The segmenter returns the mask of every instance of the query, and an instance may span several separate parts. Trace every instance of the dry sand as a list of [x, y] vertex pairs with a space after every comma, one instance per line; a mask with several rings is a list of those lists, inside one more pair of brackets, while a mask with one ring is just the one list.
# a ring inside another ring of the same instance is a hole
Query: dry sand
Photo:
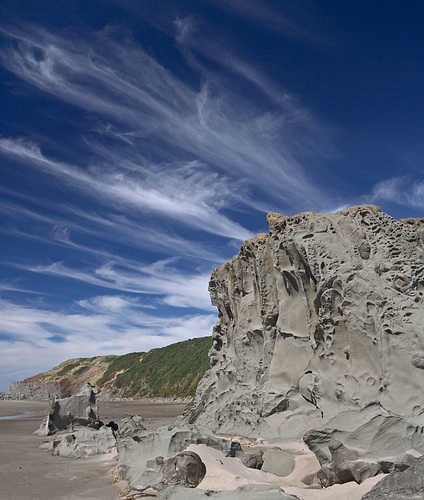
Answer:
[[265, 484], [278, 485], [288, 494], [295, 495], [301, 500], [361, 500], [362, 496], [385, 476], [379, 475], [373, 478], [369, 478], [359, 485], [352, 481], [341, 485], [336, 485], [325, 489], [309, 488], [300, 480], [307, 475], [316, 471], [320, 466], [314, 454], [308, 450], [304, 443], [297, 441], [288, 441], [275, 444], [282, 449], [290, 451], [296, 458], [296, 465], [294, 470], [289, 476], [282, 478], [260, 470], [246, 469], [239, 459], [228, 458], [220, 451], [201, 445], [190, 445], [187, 449], [198, 454], [206, 466], [207, 474], [198, 487], [205, 490], [211, 489], [216, 490], [232, 490], [242, 485], [249, 484]]
[[[122, 485], [114, 484], [111, 478], [105, 475], [116, 463], [115, 454], [109, 454], [81, 459], [73, 459], [54, 456], [39, 449], [39, 445], [48, 439], [38, 437], [32, 434], [38, 428], [41, 421], [47, 413], [48, 401], [0, 401], [0, 500], [31, 500], [52, 498], [67, 500], [117, 500]], [[155, 430], [160, 426], [172, 423], [184, 408], [186, 404], [173, 403], [112, 402], [98, 402], [101, 421], [106, 423], [111, 420], [118, 421], [128, 415], [139, 414], [145, 417], [145, 425], [148, 430]], [[6, 416], [20, 417], [13, 419], [2, 419]]]

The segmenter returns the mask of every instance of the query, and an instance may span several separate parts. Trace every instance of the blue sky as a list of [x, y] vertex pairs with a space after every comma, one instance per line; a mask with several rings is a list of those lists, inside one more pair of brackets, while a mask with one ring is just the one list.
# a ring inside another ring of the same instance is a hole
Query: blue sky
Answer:
[[210, 271], [236, 254], [242, 241], [257, 233], [267, 231], [266, 212], [279, 212], [289, 215], [310, 210], [326, 213], [358, 204], [376, 204], [396, 218], [423, 215], [424, 41], [421, 21], [424, 9], [419, 2], [342, 2], [326, 0], [273, 1], [261, 0], [121, 0], [59, 1], [0, 1], [0, 215], [0, 391], [12, 382], [51, 368], [68, 358], [147, 350], [189, 338], [211, 334], [217, 311], [210, 304], [207, 288]]

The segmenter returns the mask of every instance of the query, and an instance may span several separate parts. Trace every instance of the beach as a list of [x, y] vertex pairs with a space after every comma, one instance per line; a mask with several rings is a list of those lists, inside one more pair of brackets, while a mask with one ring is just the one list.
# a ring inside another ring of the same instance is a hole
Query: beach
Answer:
[[[39, 446], [48, 439], [32, 435], [48, 412], [48, 401], [44, 400], [0, 400], [0, 499], [15, 500], [30, 500], [51, 498], [67, 500], [116, 500], [124, 484], [115, 484], [107, 472], [116, 465], [116, 455], [112, 453], [81, 459], [74, 459], [55, 456], [41, 450]], [[155, 403], [135, 401], [98, 401], [100, 418], [105, 424], [112, 420], [118, 422], [127, 415], [141, 414], [145, 419], [144, 425], [149, 430], [156, 430], [159, 426], [171, 424], [185, 407], [185, 403]]]
[[[31, 500], [51, 498], [66, 500], [117, 500], [121, 491], [126, 485], [125, 480], [114, 484], [112, 476], [107, 474], [116, 464], [116, 452], [80, 459], [53, 456], [38, 447], [49, 438], [35, 436], [33, 432], [39, 427], [41, 421], [47, 413], [48, 401], [33, 400], [17, 401], [0, 401], [0, 500]], [[228, 459], [222, 453], [202, 445], [191, 445], [189, 449], [199, 454], [207, 467], [207, 475], [198, 488], [203, 489], [232, 490], [243, 484], [263, 483], [268, 484], [278, 484], [289, 494], [297, 495], [301, 500], [338, 500], [342, 498], [358, 500], [380, 480], [385, 476], [381, 475], [368, 479], [360, 485], [352, 482], [321, 490], [314, 488], [310, 489], [302, 483], [301, 478], [319, 467], [315, 457], [301, 441], [288, 442], [276, 443], [283, 449], [290, 451], [296, 458], [297, 467], [290, 476], [280, 478], [263, 472], [242, 467], [240, 460]], [[100, 419], [105, 423], [112, 421], [118, 422], [126, 416], [138, 414], [144, 417], [144, 424], [148, 431], [153, 431], [163, 425], [172, 424], [184, 408], [186, 403], [157, 403], [134, 401], [98, 401]], [[254, 444], [245, 439], [240, 438], [244, 448], [249, 449]]]

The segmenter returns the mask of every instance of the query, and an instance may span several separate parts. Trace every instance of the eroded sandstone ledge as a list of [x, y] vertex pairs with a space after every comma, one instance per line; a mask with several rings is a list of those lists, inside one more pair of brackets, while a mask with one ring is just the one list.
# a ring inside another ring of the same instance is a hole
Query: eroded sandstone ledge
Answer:
[[[424, 311], [423, 304], [424, 282], [424, 219], [408, 219], [397, 221], [374, 206], [360, 206], [328, 215], [309, 212], [290, 217], [275, 213], [268, 216], [269, 234], [260, 234], [242, 244], [240, 252], [231, 260], [213, 271], [209, 287], [213, 305], [217, 305], [219, 318], [213, 333], [214, 343], [210, 352], [211, 368], [199, 385], [197, 395], [180, 420], [215, 432], [264, 437], [298, 437], [309, 429], [332, 424], [333, 418], [365, 411], [367, 422], [380, 416], [402, 422], [404, 437], [411, 442], [421, 439], [424, 422]], [[340, 425], [349, 431], [350, 420]], [[354, 425], [362, 425], [360, 417]]]

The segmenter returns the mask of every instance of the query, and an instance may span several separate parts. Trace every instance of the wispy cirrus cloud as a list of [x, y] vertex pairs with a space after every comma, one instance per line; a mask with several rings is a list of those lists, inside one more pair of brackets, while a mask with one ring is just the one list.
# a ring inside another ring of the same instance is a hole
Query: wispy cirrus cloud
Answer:
[[13, 279], [15, 280], [4, 280], [0, 281], [0, 292], [17, 292], [27, 294], [33, 294], [37, 295], [39, 292], [30, 289], [25, 287], [26, 286], [22, 285], [21, 280], [17, 279]]
[[212, 2], [208, 0], [214, 6], [218, 5], [223, 9], [254, 22], [262, 24], [267, 28], [296, 39], [317, 40], [317, 37], [307, 30], [301, 25], [290, 19], [289, 15], [284, 15], [281, 8], [275, 9], [270, 2], [262, 0], [215, 0]]
[[[202, 30], [201, 22], [191, 17], [176, 19], [174, 23], [176, 29], [175, 38], [178, 46], [192, 66], [203, 74], [217, 85], [216, 78], [204, 62], [204, 58], [226, 69], [229, 74], [233, 74], [238, 80], [246, 81], [258, 90], [272, 102], [273, 106], [263, 113], [257, 113], [256, 117], [252, 117], [251, 127], [256, 127], [262, 141], [270, 145], [280, 156], [280, 168], [292, 175], [302, 177], [302, 165], [295, 159], [295, 154], [312, 155], [326, 157], [336, 155], [335, 151], [329, 140], [331, 134], [329, 127], [319, 122], [312, 112], [300, 103], [293, 94], [267, 76], [261, 67], [252, 64], [229, 45], [228, 40], [224, 39], [211, 38], [206, 31]], [[203, 104], [208, 102], [208, 87], [206, 84], [199, 93], [197, 100], [197, 105], [201, 110], [209, 108]], [[234, 84], [234, 79], [225, 80], [221, 78], [219, 85], [223, 94], [231, 93], [230, 89]], [[315, 188], [310, 193], [319, 203], [320, 193]], [[249, 108], [253, 105], [240, 97], [240, 102], [243, 102], [243, 108]], [[273, 144], [273, 140], [278, 138], [279, 142], [277, 147]], [[303, 178], [303, 182], [308, 184], [307, 179]], [[269, 169], [274, 165], [270, 162]]]
[[208, 292], [209, 272], [196, 274], [179, 270], [173, 265], [173, 259], [162, 262], [157, 262], [152, 265], [141, 266], [139, 263], [121, 260], [107, 262], [96, 268], [74, 269], [67, 266], [62, 262], [56, 262], [52, 264], [29, 267], [19, 266], [33, 272], [75, 280], [104, 288], [138, 294], [160, 295], [160, 302], [176, 307], [189, 307], [211, 311], [215, 309], [211, 306]]
[[[285, 109], [281, 107], [270, 112], [269, 106], [259, 107], [246, 102], [236, 90], [223, 85], [199, 67], [199, 74], [207, 81], [198, 88], [193, 88], [184, 83], [162, 66], [129, 38], [123, 38], [109, 27], [101, 32], [65, 37], [32, 27], [26, 27], [25, 34], [16, 30], [3, 30], [3, 34], [13, 41], [1, 54], [4, 66], [21, 78], [39, 89], [89, 112], [113, 121], [118, 127], [102, 127], [106, 134], [114, 133], [116, 137], [130, 137], [127, 133], [131, 130], [131, 139], [126, 142], [141, 149], [147, 140], [157, 155], [165, 149], [168, 155], [189, 155], [228, 174], [232, 179], [243, 178], [249, 183], [283, 201], [299, 202], [307, 197], [319, 199], [322, 194], [309, 183], [293, 153], [293, 144], [302, 142], [302, 134], [310, 135], [307, 131], [299, 129], [299, 113], [306, 113], [284, 94], [281, 101], [291, 102]], [[262, 88], [271, 96], [278, 92], [259, 72], [232, 57], [226, 57], [217, 61], [227, 67], [235, 67], [238, 74]], [[295, 118], [298, 122], [292, 131], [289, 125]], [[310, 136], [305, 145], [310, 148]], [[254, 202], [245, 198], [244, 203]]]
[[[85, 211], [78, 207], [45, 200], [41, 203], [42, 208], [50, 212], [41, 214], [40, 209], [31, 209], [20, 204], [9, 200], [0, 202], [0, 212], [8, 219], [9, 229], [5, 226], [2, 231], [27, 238], [40, 240], [46, 243], [65, 246], [83, 253], [88, 253], [109, 259], [117, 256], [100, 249], [98, 245], [91, 247], [76, 240], [88, 234], [97, 241], [112, 242], [119, 241], [120, 244], [131, 248], [153, 250], [160, 253], [178, 255], [188, 258], [194, 258], [199, 261], [222, 262], [223, 256], [218, 254], [199, 241], [182, 237], [157, 223], [154, 227], [137, 218], [132, 217], [129, 213], [99, 213], [92, 211]], [[27, 197], [26, 201], [36, 206], [40, 204], [40, 200], [33, 197]], [[35, 221], [39, 225], [36, 233], [31, 229]], [[30, 225], [25, 229], [18, 229], [19, 225]]]
[[[219, 212], [219, 205], [226, 193], [225, 179], [220, 179], [216, 174], [206, 171], [196, 162], [183, 165], [175, 170], [172, 177], [155, 173], [145, 178], [138, 178], [106, 170], [85, 171], [75, 166], [52, 160], [44, 156], [37, 145], [20, 139], [1, 138], [0, 149], [3, 153], [16, 157], [41, 169], [56, 177], [63, 178], [78, 190], [83, 191], [91, 196], [95, 195], [98, 201], [104, 204], [116, 206], [116, 202], [126, 207], [130, 206], [141, 211], [146, 210], [178, 221], [182, 224], [219, 235], [243, 240], [251, 236], [251, 233]], [[162, 181], [159, 188], [156, 181]]]
[[378, 183], [374, 186], [371, 194], [371, 198], [373, 203], [387, 202], [417, 208], [424, 208], [424, 180], [410, 175], [390, 178]]

